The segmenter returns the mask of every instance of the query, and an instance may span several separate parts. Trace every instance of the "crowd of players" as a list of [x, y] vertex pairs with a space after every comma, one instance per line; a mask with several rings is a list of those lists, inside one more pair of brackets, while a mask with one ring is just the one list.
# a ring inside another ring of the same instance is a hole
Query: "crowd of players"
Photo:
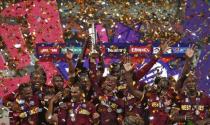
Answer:
[[98, 48], [98, 54], [90, 54], [89, 59], [89, 69], [83, 67], [84, 52], [87, 47], [85, 46], [82, 53], [77, 62], [76, 68], [74, 67], [72, 59], [73, 55], [71, 51], [68, 51], [66, 55], [66, 60], [69, 64], [69, 78], [67, 86], [64, 87], [64, 78], [60, 75], [55, 75], [52, 80], [53, 86], [46, 86], [46, 75], [43, 69], [38, 66], [35, 69], [31, 74], [31, 78], [29, 83], [21, 84], [16, 92], [5, 97], [3, 101], [4, 105], [10, 109], [10, 124], [13, 125], [206, 125], [210, 124], [210, 109], [209, 111], [210, 102], [209, 97], [203, 92], [198, 90], [196, 83], [197, 78], [191, 70], [191, 63], [195, 50], [194, 46], [189, 47], [186, 51], [185, 56], [185, 65], [182, 72], [177, 81], [171, 77], [161, 77], [157, 74], [155, 81], [152, 85], [147, 84], [139, 80], [153, 67], [153, 65], [157, 62], [161, 55], [167, 51], [169, 44], [166, 42], [161, 44], [159, 53], [153, 56], [150, 61], [140, 69], [136, 69], [135, 65], [132, 65], [128, 58], [124, 58], [121, 62], [111, 64], [109, 68], [110, 72], [107, 76], [103, 77], [104, 69], [103, 56]]

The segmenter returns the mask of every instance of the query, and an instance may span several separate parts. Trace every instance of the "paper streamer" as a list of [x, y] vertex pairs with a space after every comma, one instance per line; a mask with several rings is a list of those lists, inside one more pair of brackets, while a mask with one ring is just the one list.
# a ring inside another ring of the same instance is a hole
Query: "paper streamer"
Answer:
[[97, 39], [98, 37], [97, 42], [99, 41], [104, 43], [109, 41], [106, 28], [103, 27], [103, 25], [96, 25], [97, 37]]
[[51, 86], [52, 84], [52, 80], [53, 76], [57, 74], [58, 72], [55, 66], [52, 62], [39, 62], [38, 64], [43, 68], [46, 74], [47, 78], [46, 84]]
[[[64, 42], [62, 28], [60, 22], [59, 13], [56, 0], [47, 1], [35, 0], [28, 0], [30, 1], [25, 1], [14, 4], [4, 9], [1, 13], [2, 17], [7, 17], [26, 18], [28, 25], [29, 30], [32, 36], [34, 44], [39, 43], [47, 42], [48, 41], [56, 43], [60, 43]], [[26, 65], [30, 64], [29, 55], [25, 49], [25, 45], [21, 31], [21, 27], [19, 26], [11, 26], [6, 24], [2, 26], [1, 27], [1, 35], [8, 49], [9, 53], [18, 63], [17, 69], [18, 68], [22, 68], [26, 67]], [[40, 64], [44, 69], [47, 75], [47, 85], [51, 85], [52, 76], [57, 73], [57, 71], [53, 63], [51, 62], [40, 62]], [[12, 46], [17, 43], [20, 44], [18, 50]], [[15, 84], [14, 88], [15, 90], [17, 87]], [[5, 85], [8, 86], [10, 90], [10, 85]], [[13, 82], [16, 84], [18, 82]]]
[[11, 59], [15, 60], [15, 62], [17, 65], [17, 67], [15, 68], [19, 69], [23, 68], [30, 64], [30, 58], [26, 48], [25, 41], [22, 35], [21, 28], [20, 26], [16, 25], [11, 25], [4, 24], [0, 25], [0, 36], [2, 37], [3, 41], [4, 42], [9, 53], [8, 54], [10, 55]]
[[0, 97], [3, 97], [15, 91], [17, 88], [19, 84], [25, 83], [29, 82], [30, 78], [29, 75], [28, 75], [21, 77], [17, 77], [2, 79], [0, 77], [0, 87], [1, 85], [0, 90]]
[[6, 10], [5, 8], [1, 14], [6, 17], [21, 17], [26, 16], [27, 21], [29, 26], [29, 29], [35, 39], [33, 42], [36, 43], [40, 43], [48, 41], [55, 42], [64, 42], [63, 37], [62, 27], [61, 26], [59, 16], [59, 12], [57, 6], [56, 0], [47, 1], [41, 0], [30, 0], [28, 1], [20, 2], [6, 8]]
[[139, 42], [140, 38], [141, 38], [141, 34], [133, 29], [121, 23], [118, 23], [115, 27], [115, 31], [113, 40], [111, 40], [115, 43], [126, 43]]

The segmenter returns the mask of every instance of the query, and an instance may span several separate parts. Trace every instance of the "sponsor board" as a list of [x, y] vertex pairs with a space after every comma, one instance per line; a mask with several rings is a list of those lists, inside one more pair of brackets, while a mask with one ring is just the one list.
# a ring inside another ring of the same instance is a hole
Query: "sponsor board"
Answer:
[[129, 49], [129, 53], [132, 54], [147, 54], [151, 53], [151, 47], [145, 46], [130, 46]]

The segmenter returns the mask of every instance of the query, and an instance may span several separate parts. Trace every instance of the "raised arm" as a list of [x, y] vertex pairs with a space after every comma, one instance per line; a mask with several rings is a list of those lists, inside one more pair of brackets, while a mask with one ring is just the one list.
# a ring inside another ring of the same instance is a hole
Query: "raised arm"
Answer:
[[190, 71], [191, 67], [192, 58], [194, 54], [195, 50], [195, 46], [193, 45], [191, 46], [186, 50], [185, 55], [186, 61], [183, 68], [182, 72], [177, 82], [176, 86], [176, 90], [181, 90], [183, 86], [184, 82], [185, 78], [186, 80], [187, 75]]
[[141, 100], [142, 100], [144, 96], [144, 92], [137, 90], [133, 85], [134, 81], [133, 80], [133, 75], [132, 77], [133, 73], [132, 74], [133, 70], [133, 65], [132, 67], [130, 63], [126, 63], [125, 65], [124, 63], [125, 72], [126, 70], [125, 77], [126, 81], [128, 85], [128, 88], [132, 95]]
[[99, 69], [102, 74], [103, 74], [105, 69], [104, 58], [103, 57], [103, 53], [101, 51], [100, 46], [99, 44], [96, 48], [99, 54], [99, 60], [98, 67], [98, 71]]
[[[90, 55], [89, 60], [89, 65], [91, 76], [92, 78], [96, 80], [95, 78], [97, 78], [97, 80], [100, 80], [101, 79], [104, 72], [105, 65], [104, 64], [103, 55], [100, 49], [100, 46], [96, 46], [96, 49], [98, 53], [96, 54]], [[99, 63], [98, 61], [98, 65], [96, 61], [98, 58]]]
[[84, 60], [83, 60], [85, 56], [85, 53], [88, 47], [88, 40], [85, 40], [83, 47], [82, 52], [79, 56], [79, 58], [77, 62], [76, 68], [80, 68], [83, 67]]
[[67, 62], [69, 66], [69, 82], [75, 75], [75, 68], [73, 64], [73, 52], [71, 50], [67, 50], [66, 57]]
[[157, 54], [152, 57], [150, 62], [145, 65], [139, 70], [136, 72], [135, 71], [134, 77], [135, 81], [139, 81], [143, 76], [149, 72], [149, 71], [153, 66], [159, 59], [163, 53], [164, 53], [169, 49], [170, 43], [168, 42], [164, 42], [164, 43], [160, 45], [160, 50]]
[[45, 115], [45, 118], [47, 122], [51, 124], [55, 124], [58, 123], [58, 117], [55, 113], [54, 115], [53, 108], [54, 110], [54, 104], [59, 100], [57, 99], [61, 98], [62, 94], [63, 93], [59, 92], [53, 97], [52, 98], [49, 102], [48, 109]]

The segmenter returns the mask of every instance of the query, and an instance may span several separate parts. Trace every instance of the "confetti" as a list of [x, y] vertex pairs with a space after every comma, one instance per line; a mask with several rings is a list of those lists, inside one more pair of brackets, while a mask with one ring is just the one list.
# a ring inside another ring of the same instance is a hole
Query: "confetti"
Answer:
[[[117, 41], [126, 42], [138, 42], [143, 43], [146, 41], [154, 41], [158, 40], [163, 41], [170, 40], [174, 42], [189, 43], [189, 42], [196, 43], [203, 49], [205, 46], [209, 45], [209, 24], [209, 4], [208, 0], [202, 1], [190, 1], [190, 0], [178, 2], [170, 0], [160, 1], [155, 2], [150, 0], [144, 1], [133, 1], [125, 2], [113, 0], [101, 0], [94, 3], [90, 1], [76, 0], [76, 2], [72, 2], [64, 0], [41, 1], [35, 1], [29, 0], [24, 2], [14, 3], [11, 1], [6, 1], [0, 2], [0, 10], [1, 14], [0, 19], [1, 24], [0, 29], [1, 37], [6, 45], [1, 45], [0, 60], [0, 78], [14, 77], [27, 75], [29, 73], [24, 71], [28, 65], [34, 65], [38, 61], [34, 56], [34, 49], [36, 44], [46, 42], [63, 43], [69, 39], [88, 39], [88, 29], [93, 21], [98, 24], [96, 29], [99, 35], [99, 40], [103, 42]], [[44, 66], [48, 76], [47, 82], [50, 86], [52, 76], [57, 73], [56, 69], [52, 63], [53, 62], [41, 62], [40, 65]], [[207, 53], [209, 49], [202, 51], [201, 57], [199, 60], [200, 65], [198, 65], [197, 70], [201, 70], [204, 66], [209, 64], [209, 54]], [[123, 28], [128, 29], [128, 34], [120, 34], [117, 30], [122, 31]], [[11, 89], [8, 88], [4, 88], [4, 93]], [[135, 57], [133, 60], [142, 60]], [[204, 79], [208, 78], [205, 72]], [[167, 63], [168, 59], [162, 59]], [[207, 81], [198, 81], [202, 83]], [[201, 88], [210, 88], [205, 86]]]

